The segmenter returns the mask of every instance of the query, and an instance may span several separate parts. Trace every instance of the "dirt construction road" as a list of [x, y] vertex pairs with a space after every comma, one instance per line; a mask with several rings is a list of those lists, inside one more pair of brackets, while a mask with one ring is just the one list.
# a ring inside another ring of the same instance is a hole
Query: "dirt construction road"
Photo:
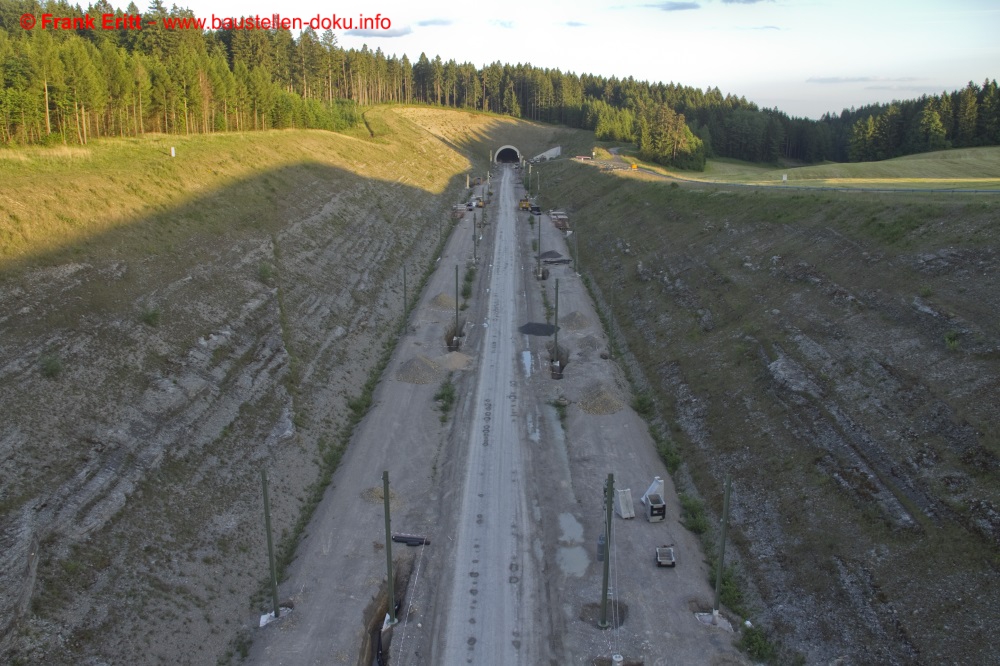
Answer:
[[456, 528], [451, 592], [440, 637], [441, 664], [483, 663], [483, 659], [498, 660], [493, 663], [538, 663], [532, 644], [537, 637], [534, 585], [536, 564], [529, 553], [532, 537], [523, 477], [524, 468], [517, 408], [522, 383], [515, 378], [515, 317], [517, 313], [518, 269], [512, 169], [504, 169], [499, 183], [499, 208], [490, 273], [487, 316], [475, 392], [461, 501]]
[[[385, 560], [380, 481], [381, 470], [390, 471], [393, 530], [428, 535], [432, 544], [410, 549], [394, 543], [393, 556], [409, 575], [406, 587], [395, 591], [402, 608], [385, 652], [390, 664], [594, 664], [620, 654], [631, 664], [745, 664], [732, 645], [733, 633], [700, 623], [694, 613], [711, 609], [712, 594], [698, 541], [679, 525], [680, 504], [643, 421], [630, 409], [628, 389], [615, 363], [603, 357], [608, 344], [586, 290], [569, 264], [552, 264], [549, 280], [539, 282], [533, 273], [538, 252], [547, 258], [568, 256], [565, 240], [546, 217], [533, 217], [516, 210], [520, 173], [511, 167], [496, 168], [486, 224], [474, 229], [471, 212], [458, 224], [376, 394], [376, 404], [360, 426], [308, 531], [279, 595], [295, 602], [292, 613], [256, 632], [250, 662], [260, 664], [358, 664], [373, 600], [384, 581]], [[610, 629], [598, 629], [603, 564], [597, 560], [597, 540], [603, 532], [603, 482], [612, 471], [618, 488], [631, 488], [637, 518], [628, 521], [615, 516], [611, 545]], [[473, 233], [479, 234], [478, 275], [468, 310], [462, 354], [445, 354], [444, 329], [454, 319], [455, 265], [465, 268], [473, 258]], [[569, 362], [562, 380], [549, 377], [549, 351], [556, 279], [559, 283], [559, 344], [569, 352]], [[667, 521], [647, 523], [639, 499], [654, 476], [666, 479]], [[447, 423], [441, 424], [433, 395], [449, 375], [457, 388], [457, 401]], [[654, 547], [673, 542], [679, 561], [675, 570], [654, 566]], [[567, 404], [562, 418], [554, 405], [559, 397]]]

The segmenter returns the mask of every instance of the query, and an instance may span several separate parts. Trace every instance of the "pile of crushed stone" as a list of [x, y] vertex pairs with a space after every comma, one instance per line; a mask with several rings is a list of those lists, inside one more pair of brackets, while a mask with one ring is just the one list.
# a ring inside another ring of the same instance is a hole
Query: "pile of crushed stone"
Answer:
[[573, 311], [564, 317], [560, 317], [559, 322], [560, 327], [564, 327], [570, 330], [581, 330], [587, 328], [589, 325], [589, 321], [587, 317], [578, 311]]
[[[384, 494], [382, 486], [374, 486], [366, 489], [360, 493], [361, 498], [367, 502], [374, 504], [382, 504], [384, 501]], [[389, 495], [390, 505], [394, 505], [397, 503], [397, 499], [393, 491], [390, 488]]]
[[625, 404], [616, 391], [602, 383], [598, 382], [587, 388], [584, 393], [579, 402], [580, 407], [588, 414], [599, 415], [608, 415], [616, 413], [624, 408]]
[[467, 369], [471, 361], [471, 356], [456, 351], [450, 352], [438, 358], [437, 361], [440, 366], [452, 371]]
[[433, 382], [437, 379], [440, 366], [434, 361], [422, 355], [420, 355], [403, 363], [400, 367], [396, 374], [397, 381], [415, 384], [428, 384]]
[[443, 292], [437, 295], [431, 302], [431, 306], [436, 309], [454, 310], [456, 306], [455, 298]]

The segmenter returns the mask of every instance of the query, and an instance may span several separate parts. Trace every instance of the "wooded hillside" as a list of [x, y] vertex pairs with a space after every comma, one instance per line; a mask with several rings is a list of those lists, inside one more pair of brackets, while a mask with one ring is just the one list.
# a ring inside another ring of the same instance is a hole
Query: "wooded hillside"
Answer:
[[332, 30], [319, 34], [309, 28], [296, 38], [289, 30], [167, 29], [164, 23], [196, 18], [192, 12], [154, 0], [144, 12], [132, 3], [124, 13], [158, 21], [156, 26], [133, 29], [26, 30], [18, 23], [22, 14], [67, 16], [124, 15], [103, 0], [84, 9], [61, 2], [4, 0], [0, 5], [0, 145], [59, 142], [86, 143], [91, 137], [137, 135], [146, 132], [191, 133], [294, 127], [341, 129], [360, 122], [358, 107], [384, 103], [421, 103], [479, 110], [593, 130], [599, 139], [635, 142], [645, 157], [684, 168], [701, 169], [707, 156], [729, 157], [754, 162], [774, 162], [783, 158], [807, 162], [876, 160], [942, 148], [1000, 144], [1000, 94], [995, 79], [936, 96], [827, 114], [818, 121], [793, 117], [710, 87], [704, 90], [673, 83], [654, 83], [497, 62], [480, 66], [420, 54], [416, 61], [375, 50], [340, 48]]

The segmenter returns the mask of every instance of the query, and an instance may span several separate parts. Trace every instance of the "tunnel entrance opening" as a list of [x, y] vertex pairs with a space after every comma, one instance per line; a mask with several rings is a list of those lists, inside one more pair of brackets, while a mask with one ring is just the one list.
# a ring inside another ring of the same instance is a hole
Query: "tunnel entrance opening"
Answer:
[[508, 145], [500, 148], [496, 151], [495, 159], [495, 163], [502, 164], [518, 163], [522, 160], [520, 154], [517, 148], [513, 146]]

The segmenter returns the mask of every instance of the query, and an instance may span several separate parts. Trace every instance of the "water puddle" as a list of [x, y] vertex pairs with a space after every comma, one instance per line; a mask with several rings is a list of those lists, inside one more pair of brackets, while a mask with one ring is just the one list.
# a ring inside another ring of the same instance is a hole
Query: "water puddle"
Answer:
[[530, 350], [523, 350], [521, 354], [526, 377], [530, 379], [531, 373], [531, 367], [532, 363], [531, 358], [531, 354]]
[[570, 513], [562, 513], [558, 516], [561, 533], [560, 542], [581, 543], [583, 538], [583, 528], [579, 521]]
[[565, 575], [582, 577], [586, 572], [589, 563], [589, 559], [586, 550], [581, 546], [568, 547], [559, 548], [555, 558], [560, 569]]
[[560, 539], [560, 544], [568, 544], [558, 548], [556, 556], [557, 565], [565, 575], [578, 576], [583, 576], [589, 564], [589, 557], [583, 545], [574, 545], [582, 543], [583, 537], [583, 528], [580, 522], [570, 513], [561, 513], [558, 517], [561, 532]]

